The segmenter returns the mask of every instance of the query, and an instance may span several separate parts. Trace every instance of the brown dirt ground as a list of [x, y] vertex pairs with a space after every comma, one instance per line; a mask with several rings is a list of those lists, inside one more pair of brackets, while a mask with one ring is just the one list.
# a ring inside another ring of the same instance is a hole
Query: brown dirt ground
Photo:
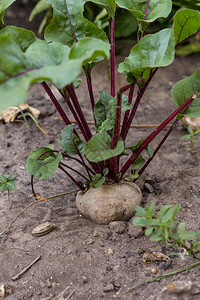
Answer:
[[[137, 288], [129, 293], [123, 294], [126, 290], [136, 284], [154, 277], [150, 270], [155, 266], [157, 276], [197, 261], [188, 256], [171, 256], [172, 263], [167, 270], [163, 270], [163, 264], [146, 264], [142, 262], [142, 253], [156, 251], [169, 255], [178, 251], [172, 247], [149, 241], [142, 232], [135, 229], [130, 221], [117, 226], [113, 229], [108, 225], [97, 225], [84, 218], [79, 214], [75, 204], [75, 193], [57, 198], [50, 201], [34, 205], [18, 218], [11, 228], [10, 232], [3, 237], [0, 242], [0, 283], [11, 287], [14, 296], [19, 297], [11, 299], [27, 299], [38, 300], [43, 298], [52, 300], [69, 286], [64, 299], [74, 290], [74, 294], [69, 299], [76, 300], [112, 299], [117, 293], [122, 300], [137, 300], [148, 299], [151, 295], [155, 295], [167, 284], [175, 280], [189, 280], [194, 281], [199, 277], [200, 266], [178, 274]], [[178, 139], [187, 132], [180, 125], [173, 132], [145, 173], [137, 182], [143, 193], [142, 205], [149, 204], [155, 201], [159, 210], [163, 205], [180, 203], [181, 207], [178, 217], [179, 221], [186, 221], [188, 230], [199, 231], [199, 213], [200, 205], [189, 192], [190, 187], [199, 198], [200, 194], [200, 173], [199, 136], [193, 156], [185, 149], [185, 142]], [[29, 120], [30, 127], [29, 131], [22, 120], [11, 124], [0, 123], [0, 174], [6, 175], [17, 174], [17, 191], [11, 193], [12, 205], [11, 210], [7, 210], [7, 193], [0, 194], [0, 233], [19, 212], [34, 200], [31, 191], [30, 178], [25, 171], [25, 164], [28, 154], [33, 150], [53, 142], [59, 150], [59, 144], [50, 136], [44, 136], [31, 120]], [[159, 70], [147, 91], [134, 121], [135, 124], [159, 124], [175, 107], [170, 96], [171, 88], [175, 82], [193, 73], [199, 66], [200, 56], [196, 55], [185, 58], [177, 58], [172, 65], [164, 69]], [[63, 127], [62, 121], [56, 119], [57, 113], [39, 85], [35, 85], [31, 89], [28, 103], [41, 111], [40, 121], [50, 130], [52, 134], [58, 137]], [[35, 189], [44, 197], [76, 190], [76, 187], [58, 170], [53, 177], [46, 181], [35, 181]], [[94, 90], [108, 90], [105, 73], [106, 65], [101, 63], [94, 71]], [[47, 235], [35, 238], [31, 233], [36, 226], [48, 220], [55, 225], [55, 229]], [[148, 135], [152, 129], [145, 128], [132, 129], [127, 142], [132, 145]], [[84, 81], [77, 92], [88, 120], [92, 119], [88, 109], [88, 95]], [[12, 281], [12, 277], [18, 273], [38, 255], [42, 258], [18, 280]], [[144, 187], [147, 174], [152, 178], [152, 192], [147, 192]], [[124, 76], [118, 76], [117, 81], [117, 87], [122, 86], [125, 81]], [[106, 292], [104, 287], [112, 283], [115, 290]], [[117, 56], [117, 63], [123, 60], [123, 56]]]

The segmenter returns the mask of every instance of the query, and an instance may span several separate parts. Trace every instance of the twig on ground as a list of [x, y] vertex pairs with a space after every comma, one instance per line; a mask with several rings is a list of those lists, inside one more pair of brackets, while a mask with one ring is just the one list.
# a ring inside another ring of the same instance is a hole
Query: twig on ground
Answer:
[[[131, 126], [129, 127], [134, 128], [152, 128], [157, 127], [161, 124], [131, 124]], [[93, 121], [86, 121], [88, 125], [95, 125], [95, 122]], [[61, 120], [63, 121], [64, 120], [60, 117], [57, 117], [54, 119]], [[76, 120], [68, 120], [72, 123], [75, 123], [76, 125]], [[166, 125], [166, 127], [171, 127], [172, 125], [173, 124], [170, 124]], [[122, 126], [122, 124], [119, 125]]]
[[13, 282], [14, 281], [18, 279], [26, 272], [30, 269], [32, 265], [36, 263], [41, 257], [40, 255], [38, 256], [27, 266], [19, 273], [13, 277], [12, 278]]
[[[175, 274], [179, 273], [192, 268], [198, 265], [200, 265], [200, 259], [199, 261], [193, 264], [185, 266], [181, 268], [168, 273], [166, 273], [160, 276], [155, 277], [151, 279], [140, 283], [135, 285], [132, 287], [126, 290], [123, 294], [126, 294], [130, 292], [136, 288], [142, 285], [149, 283], [151, 283], [157, 280], [157, 279], [161, 279], [166, 277], [171, 276]], [[120, 295], [118, 295], [118, 297], [122, 296], [122, 294]]]
[[69, 300], [71, 297], [75, 292], [75, 290], [73, 290], [70, 294], [65, 300]]
[[[71, 288], [69, 287], [66, 288], [66, 289], [59, 293], [59, 295], [54, 298], [53, 299], [53, 300], [57, 300], [61, 297], [65, 295], [63, 294]], [[70, 298], [75, 292], [75, 290], [73, 290], [65, 300], [71, 299]]]
[[75, 191], [63, 193], [48, 197], [44, 198], [43, 198], [38, 194], [36, 193], [38, 196], [36, 197], [41, 199], [35, 201], [31, 203], [22, 210], [11, 222], [6, 228], [6, 229], [1, 232], [0, 233], [0, 238], [4, 236], [9, 230], [10, 228], [13, 224], [18, 218], [19, 217], [29, 208], [35, 204], [39, 203], [40, 202], [47, 201], [53, 198], [59, 197], [61, 196], [70, 194], [78, 192], [78, 190]]

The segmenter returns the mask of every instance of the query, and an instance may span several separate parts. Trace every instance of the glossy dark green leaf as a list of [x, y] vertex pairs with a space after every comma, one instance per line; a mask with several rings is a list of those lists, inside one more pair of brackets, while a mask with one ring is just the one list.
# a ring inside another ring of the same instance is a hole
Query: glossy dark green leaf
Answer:
[[45, 41], [38, 40], [29, 46], [25, 53], [21, 49], [18, 43], [13, 38], [12, 34], [0, 35], [0, 63], [1, 67], [0, 72], [0, 111], [11, 105], [16, 105], [21, 103], [27, 99], [29, 86], [35, 82], [48, 81], [52, 81], [57, 88], [61, 89], [66, 85], [71, 83], [80, 73], [82, 64], [81, 60], [70, 60], [68, 59], [70, 49], [66, 46], [58, 43], [53, 43], [49, 44]]
[[191, 76], [177, 82], [174, 86], [172, 90], [172, 97], [175, 103], [179, 106], [180, 106], [188, 99], [192, 96], [194, 95], [194, 99], [196, 96], [196, 98], [184, 114], [185, 115], [191, 117], [199, 117], [200, 115], [200, 69], [197, 69]]
[[67, 45], [71, 47], [74, 43], [82, 38], [89, 37], [93, 37], [107, 41], [107, 37], [103, 30], [99, 28], [91, 22], [86, 19], [83, 16], [84, 5], [87, 0], [47, 0], [47, 4], [48, 2], [53, 8], [53, 19], [50, 25], [46, 28], [45, 33], [45, 38], [48, 42], [52, 42], [52, 41], [61, 43]]
[[73, 132], [73, 126], [71, 125], [69, 125], [65, 127], [60, 136], [60, 140], [62, 148], [67, 155], [73, 156], [79, 153], [79, 151], [82, 155], [84, 152], [84, 145], [80, 138], [76, 136]]
[[129, 57], [126, 58], [124, 62], [119, 65], [119, 72], [128, 75], [128, 82], [134, 82], [138, 81], [139, 84], [142, 85], [147, 81], [151, 73], [151, 71], [158, 67], [166, 66], [172, 63], [174, 59], [174, 40], [173, 31], [170, 29], [163, 29], [157, 33], [145, 36], [137, 45], [133, 47], [130, 53]]
[[[136, 19], [140, 20], [144, 20], [144, 19], [149, 22], [152, 22], [158, 18], [163, 17], [167, 17], [171, 11], [172, 8], [172, 4], [171, 0], [150, 0], [148, 10], [147, 9], [147, 2], [149, 1], [143, 0], [125, 0], [127, 1], [121, 0], [116, 0], [116, 3], [120, 6], [118, 7], [124, 8], [128, 10], [133, 14]], [[145, 18], [146, 15], [146, 20]]]
[[61, 153], [55, 154], [50, 147], [42, 147], [30, 153], [27, 160], [26, 167], [26, 171], [30, 174], [35, 176], [36, 178], [41, 179], [47, 179], [51, 177], [55, 172], [58, 168], [59, 164], [62, 159], [62, 155]]
[[86, 143], [85, 148], [85, 154], [89, 161], [93, 162], [97, 162], [106, 160], [110, 158], [118, 155], [121, 154], [124, 149], [124, 142], [121, 140], [118, 142], [116, 148], [112, 149], [111, 148], [111, 137], [105, 132], [100, 132], [95, 135], [91, 138], [89, 142]]
[[180, 10], [175, 14], [173, 28], [174, 29], [175, 43], [176, 46], [180, 44], [187, 39], [192, 36], [199, 32], [200, 34], [200, 12], [198, 11], [187, 9], [183, 9], [181, 10]]

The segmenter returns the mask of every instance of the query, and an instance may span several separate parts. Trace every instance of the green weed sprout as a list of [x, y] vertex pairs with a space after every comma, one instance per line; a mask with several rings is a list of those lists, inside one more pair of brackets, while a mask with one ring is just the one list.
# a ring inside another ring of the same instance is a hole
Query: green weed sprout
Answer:
[[39, 124], [35, 117], [30, 113], [26, 112], [25, 114], [23, 111], [18, 104], [17, 106], [16, 104], [17, 109], [18, 107], [23, 118], [26, 125], [27, 129], [29, 129], [29, 125], [27, 120], [27, 116], [29, 116], [34, 122], [37, 127], [46, 135], [48, 134], [44, 131], [44, 130]]
[[185, 139], [190, 141], [190, 143], [186, 145], [187, 150], [191, 152], [192, 153], [193, 153], [194, 147], [194, 146], [197, 142], [197, 139], [194, 138], [194, 136], [200, 133], [200, 129], [196, 130], [197, 131], [193, 131], [192, 127], [190, 124], [187, 129], [189, 133], [190, 134], [185, 135], [180, 138], [180, 140], [185, 140]]
[[145, 209], [140, 206], [136, 206], [136, 216], [133, 220], [133, 224], [137, 226], [141, 226], [146, 228], [145, 233], [146, 236], [151, 236], [150, 239], [152, 241], [166, 243], [173, 245], [177, 247], [181, 247], [185, 249], [190, 256], [197, 258], [195, 253], [200, 250], [200, 232], [185, 231], [186, 224], [183, 222], [174, 221], [175, 217], [178, 212], [180, 208], [180, 204], [176, 204], [175, 206], [170, 205], [166, 205], [158, 212], [155, 217], [155, 201], [150, 206], [150, 207], [146, 205]]
[[6, 189], [8, 192], [8, 208], [9, 210], [11, 206], [10, 197], [10, 191], [12, 191], [16, 190], [15, 180], [16, 176], [17, 175], [11, 175], [8, 177], [6, 177], [0, 174], [0, 192], [4, 192]]

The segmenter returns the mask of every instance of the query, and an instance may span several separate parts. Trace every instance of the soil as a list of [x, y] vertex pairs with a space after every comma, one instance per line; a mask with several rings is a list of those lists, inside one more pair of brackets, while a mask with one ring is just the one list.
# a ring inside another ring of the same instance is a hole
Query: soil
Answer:
[[[75, 197], [77, 188], [58, 170], [50, 180], [35, 181], [34, 189], [44, 197], [70, 192], [70, 194], [51, 199], [47, 202], [41, 202], [30, 207], [18, 218], [8, 232], [0, 240], [0, 283], [12, 288], [12, 297], [6, 299], [68, 299], [81, 300], [112, 299], [118, 295], [121, 300], [142, 300], [158, 294], [163, 287], [175, 280], [189, 280], [194, 281], [199, 277], [200, 267], [195, 268], [139, 287], [126, 294], [127, 289], [139, 283], [172, 271], [189, 264], [196, 263], [195, 259], [186, 255], [171, 255], [183, 251], [163, 244], [150, 242], [145, 236], [142, 229], [134, 227], [131, 221], [114, 223], [107, 225], [98, 225], [82, 217], [75, 206]], [[22, 119], [10, 124], [0, 123], [0, 174], [7, 176], [11, 174], [16, 174], [17, 191], [11, 192], [12, 205], [9, 211], [8, 206], [7, 192], [0, 194], [0, 233], [4, 230], [13, 219], [28, 205], [34, 201], [31, 190], [30, 177], [26, 172], [25, 165], [28, 154], [35, 149], [54, 143], [56, 148], [60, 149], [57, 139], [64, 126], [63, 122], [57, 118], [58, 114], [44, 93], [40, 85], [34, 85], [30, 90], [28, 104], [42, 111], [39, 120], [51, 133], [46, 137], [35, 125], [30, 118], [28, 122], [31, 128], [27, 129]], [[188, 230], [199, 231], [199, 214], [200, 205], [191, 194], [190, 189], [199, 197], [200, 193], [200, 174], [199, 137], [193, 155], [187, 151], [184, 141], [180, 141], [180, 137], [186, 133], [185, 129], [178, 125], [170, 136], [143, 176], [137, 182], [143, 193], [142, 205], [150, 204], [155, 201], [159, 210], [163, 205], [181, 203], [181, 208], [178, 214], [178, 220], [186, 222]], [[200, 55], [183, 58], [177, 58], [173, 64], [158, 71], [144, 97], [133, 124], [158, 124], [172, 112], [176, 107], [171, 98], [171, 88], [175, 82], [193, 73], [199, 67]], [[102, 63], [95, 68], [93, 86], [97, 100], [97, 91], [102, 90], [109, 92], [105, 74], [106, 65]], [[162, 253], [171, 257], [171, 264], [163, 265], [163, 262], [147, 264], [142, 261], [143, 253], [155, 251]], [[140, 140], [144, 138], [155, 128], [144, 127], [131, 129], [128, 139], [129, 146], [135, 144]], [[84, 80], [77, 92], [87, 119], [92, 120], [89, 108], [86, 85]], [[54, 224], [54, 230], [43, 236], [35, 237], [31, 233], [35, 227], [48, 221]], [[39, 255], [42, 258], [17, 280], [13, 282], [12, 278]], [[125, 76], [117, 76], [117, 87], [125, 85]], [[123, 60], [123, 55], [117, 57], [116, 65]], [[55, 298], [68, 287], [62, 297]], [[74, 162], [68, 161], [69, 165], [74, 166]], [[152, 268], [156, 269], [156, 274], [152, 273]], [[153, 148], [158, 140], [152, 143]]]

